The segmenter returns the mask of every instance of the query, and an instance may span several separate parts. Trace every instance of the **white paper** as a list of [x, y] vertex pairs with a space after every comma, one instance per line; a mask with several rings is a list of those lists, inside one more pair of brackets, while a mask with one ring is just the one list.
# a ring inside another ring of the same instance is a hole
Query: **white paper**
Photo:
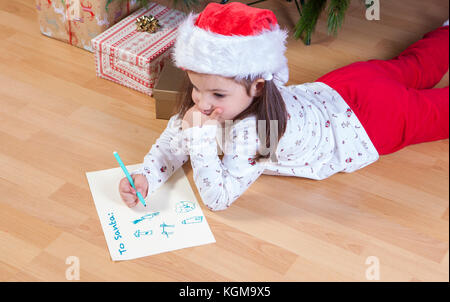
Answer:
[[[129, 208], [121, 199], [118, 189], [119, 182], [125, 175], [123, 170], [119, 167], [111, 169], [86, 173], [89, 185], [106, 240], [112, 260], [128, 260], [184, 248], [216, 242], [213, 235], [186, 176], [181, 167], [170, 177], [168, 181], [152, 194], [145, 199], [147, 206], [145, 207], [139, 202], [135, 207]], [[137, 169], [139, 165], [131, 165], [126, 167], [130, 171]]]

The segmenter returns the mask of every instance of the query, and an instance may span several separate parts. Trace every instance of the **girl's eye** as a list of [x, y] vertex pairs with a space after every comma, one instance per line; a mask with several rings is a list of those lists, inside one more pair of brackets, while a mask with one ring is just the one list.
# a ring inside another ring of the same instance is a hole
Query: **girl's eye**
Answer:
[[[218, 93], [214, 93], [214, 96], [218, 98], [222, 98], [226, 96]], [[198, 89], [194, 86], [193, 85], [193, 90], [197, 90]]]

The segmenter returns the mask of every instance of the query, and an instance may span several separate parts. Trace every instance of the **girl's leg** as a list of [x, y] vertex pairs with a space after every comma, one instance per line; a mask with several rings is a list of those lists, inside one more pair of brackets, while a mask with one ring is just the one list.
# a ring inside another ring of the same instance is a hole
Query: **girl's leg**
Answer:
[[366, 92], [358, 94], [358, 103], [349, 104], [362, 124], [380, 155], [393, 153], [409, 145], [449, 138], [449, 87], [428, 89], [419, 89], [409, 88], [394, 82], [385, 82], [379, 81], [372, 83], [365, 81], [360, 83]]
[[449, 87], [428, 89], [419, 89], [409, 88], [380, 74], [372, 73], [371, 78], [366, 75], [359, 79], [355, 78], [352, 85], [325, 83], [336, 90], [344, 99], [357, 117], [380, 155], [390, 154], [409, 145], [449, 138]]
[[449, 86], [442, 88], [424, 89], [420, 90], [414, 89], [408, 89], [408, 103], [404, 105], [410, 106], [406, 112], [405, 134], [403, 144], [399, 146], [402, 148], [408, 145], [419, 143], [432, 141], [449, 138]]
[[400, 83], [408, 87], [419, 89], [426, 89], [434, 87], [440, 81], [447, 71], [449, 67], [449, 26], [443, 26], [424, 35], [422, 39], [411, 45], [400, 54], [392, 59], [388, 60], [379, 60], [375, 59], [351, 64], [330, 72], [316, 80], [322, 82], [326, 81], [341, 82], [346, 80], [341, 78], [343, 72], [358, 73], [363, 72], [369, 74], [374, 71]]
[[447, 71], [449, 66], [449, 26], [444, 26], [425, 34], [422, 39], [411, 45], [397, 56], [390, 60], [369, 60], [370, 63], [380, 67], [385, 72], [386, 76], [390, 77], [402, 83], [408, 87], [420, 89], [428, 89], [433, 87], [440, 81]]
[[[449, 138], [449, 91], [448, 87], [440, 89], [428, 89], [422, 90], [411, 87], [415, 85], [421, 87], [436, 84], [448, 68], [448, 25], [428, 34], [425, 39], [434, 39], [437, 33], [446, 43], [446, 54], [432, 64], [432, 59], [427, 56], [425, 51], [418, 51], [429, 44], [425, 42], [417, 43], [423, 46], [418, 48], [412, 47], [405, 53], [389, 61], [374, 60], [354, 63], [331, 72], [315, 80], [324, 83], [335, 89], [344, 99], [359, 119], [378, 151], [381, 155], [391, 153], [411, 144]], [[426, 64], [419, 68], [418, 66], [424, 62], [423, 58], [427, 58]], [[433, 80], [425, 80], [431, 72]], [[407, 67], [406, 62], [413, 64], [412, 68]], [[414, 53], [411, 49], [416, 49], [418, 53]], [[404, 68], [399, 68], [400, 64], [404, 64]], [[441, 34], [446, 31], [446, 37]], [[435, 39], [435, 43], [442, 44]], [[429, 68], [431, 63], [434, 68]]]

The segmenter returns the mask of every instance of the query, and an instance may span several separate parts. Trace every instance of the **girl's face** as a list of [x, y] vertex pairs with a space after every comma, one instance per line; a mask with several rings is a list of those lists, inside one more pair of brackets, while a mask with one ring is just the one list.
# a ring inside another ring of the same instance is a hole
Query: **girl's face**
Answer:
[[261, 93], [265, 81], [262, 79], [255, 80], [250, 89], [251, 96], [248, 96], [244, 86], [236, 82], [232, 79], [216, 75], [198, 73], [191, 71], [187, 71], [188, 77], [193, 85], [192, 98], [197, 109], [208, 115], [217, 108], [221, 108], [222, 112], [219, 117], [219, 121], [223, 124], [225, 120], [232, 120], [252, 103], [253, 98]]

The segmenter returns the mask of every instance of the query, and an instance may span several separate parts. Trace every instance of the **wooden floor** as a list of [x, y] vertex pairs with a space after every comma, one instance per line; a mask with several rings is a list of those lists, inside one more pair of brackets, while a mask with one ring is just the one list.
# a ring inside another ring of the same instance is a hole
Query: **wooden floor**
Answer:
[[[96, 77], [93, 54], [40, 35], [34, 0], [0, 1], [0, 281], [64, 281], [68, 256], [79, 256], [82, 281], [112, 280], [181, 281], [368, 281], [366, 274], [378, 259], [380, 281], [449, 281], [449, 140], [410, 146], [394, 154], [383, 156], [375, 163], [351, 174], [340, 173], [322, 181], [290, 177], [262, 176], [227, 211], [213, 212], [202, 206], [217, 243], [180, 250], [130, 261], [112, 262], [110, 257], [86, 178], [85, 172], [117, 167], [112, 151], [117, 149], [127, 164], [139, 163], [168, 122], [155, 119], [155, 100], [135, 91]], [[363, 6], [356, 0], [352, 4], [337, 38], [327, 36], [324, 13], [308, 48], [290, 37], [287, 54], [291, 71], [288, 85], [312, 81], [324, 73], [353, 62], [375, 58], [389, 59], [448, 18], [449, 1], [445, 0], [415, 0], [381, 1], [381, 21], [365, 20]], [[294, 3], [270, 0], [256, 6], [275, 10], [281, 25], [292, 29], [298, 16]], [[192, 178], [192, 168], [188, 162], [184, 167], [197, 198], [201, 200]], [[438, 86], [448, 86], [448, 73]]]

